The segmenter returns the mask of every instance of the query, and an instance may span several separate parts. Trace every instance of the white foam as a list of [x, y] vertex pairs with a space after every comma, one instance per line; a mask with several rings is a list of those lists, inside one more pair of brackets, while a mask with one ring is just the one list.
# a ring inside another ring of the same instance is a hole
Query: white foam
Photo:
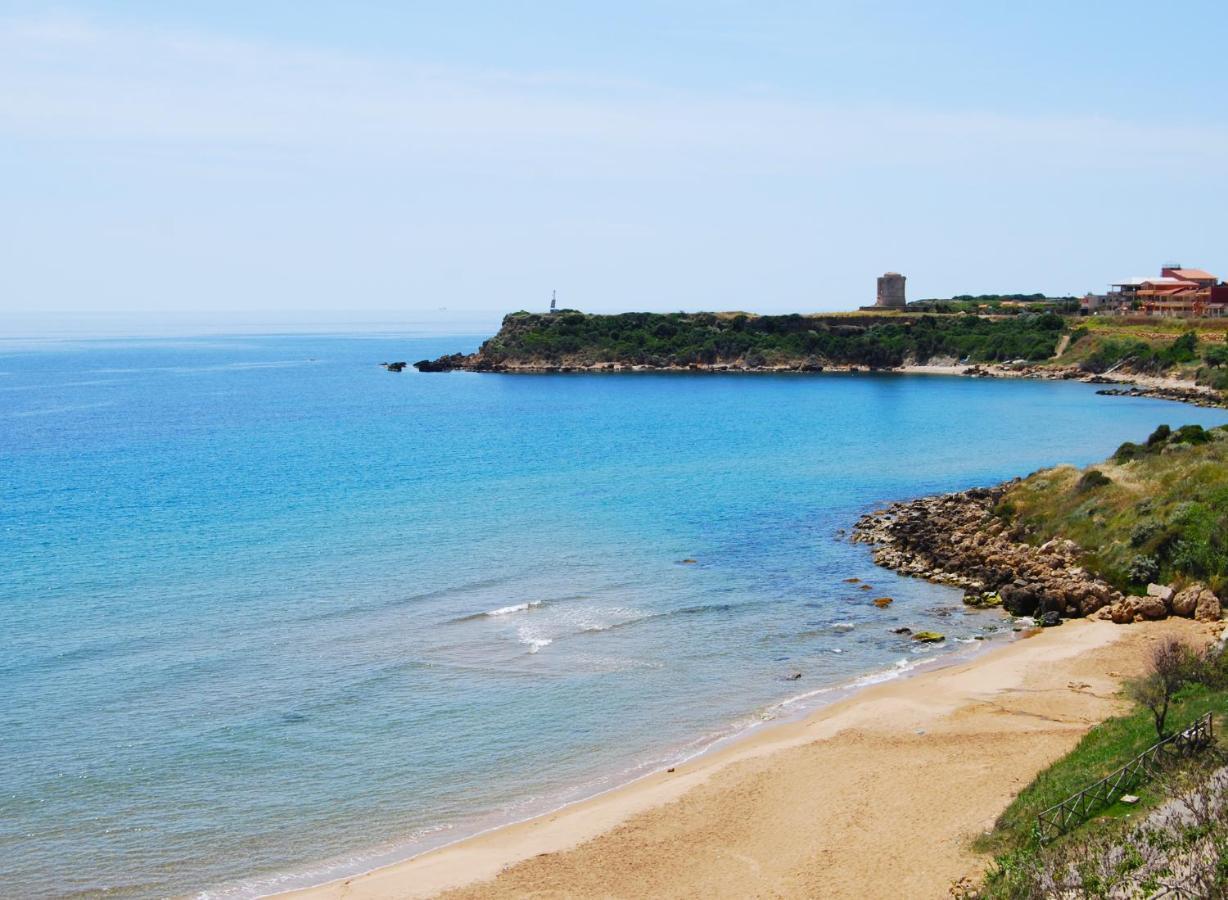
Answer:
[[529, 653], [534, 654], [538, 652], [543, 648], [553, 643], [553, 638], [544, 637], [537, 631], [529, 626], [520, 626], [517, 631], [517, 636], [521, 643], [528, 645], [529, 649]]
[[543, 601], [531, 601], [525, 603], [517, 604], [499, 608], [485, 612], [484, 615], [491, 617], [495, 617], [507, 615], [518, 612], [527, 611], [532, 608], [540, 607]]

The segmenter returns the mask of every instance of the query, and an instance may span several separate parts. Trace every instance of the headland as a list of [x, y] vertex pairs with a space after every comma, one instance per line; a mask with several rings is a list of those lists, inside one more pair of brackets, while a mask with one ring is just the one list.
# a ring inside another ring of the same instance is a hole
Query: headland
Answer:
[[1009, 315], [917, 312], [895, 310], [813, 315], [757, 315], [740, 312], [586, 314], [572, 309], [549, 313], [516, 312], [505, 317], [499, 332], [470, 354], [455, 353], [413, 363], [420, 372], [467, 371], [505, 373], [629, 373], [646, 372], [815, 374], [829, 373], [890, 372], [1075, 380], [1106, 384], [1105, 394], [1155, 397], [1206, 406], [1228, 405], [1228, 319], [1203, 320], [1103, 319], [1024, 311]]

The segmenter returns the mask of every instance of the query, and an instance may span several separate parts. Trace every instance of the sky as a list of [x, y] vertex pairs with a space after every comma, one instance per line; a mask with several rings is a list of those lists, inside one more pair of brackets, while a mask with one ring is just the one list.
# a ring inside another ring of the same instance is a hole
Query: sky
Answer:
[[837, 310], [874, 302], [875, 277], [890, 269], [907, 275], [909, 299], [995, 292], [1082, 294], [1174, 261], [1228, 275], [1223, 209], [1228, 208], [1228, 3], [1036, 2], [636, 2], [204, 0], [39, 3], [0, 0], [0, 334], [491, 328], [506, 311], [546, 308], [555, 289], [561, 305], [588, 311], [738, 309], [762, 313]]

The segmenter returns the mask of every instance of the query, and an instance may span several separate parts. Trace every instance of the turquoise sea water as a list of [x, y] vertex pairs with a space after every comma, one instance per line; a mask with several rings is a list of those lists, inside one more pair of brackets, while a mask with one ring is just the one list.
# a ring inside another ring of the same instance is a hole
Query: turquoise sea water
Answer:
[[[823, 698], [830, 686], [901, 671], [1002, 624], [995, 613], [965, 614], [957, 592], [884, 573], [837, 532], [887, 500], [993, 482], [1058, 462], [1089, 463], [1163, 422], [1221, 424], [1226, 414], [1149, 400], [1098, 397], [1087, 384], [910, 376], [388, 374], [375, 364], [476, 347], [477, 338], [309, 336], [0, 345], [0, 728], [0, 892], [7, 896], [255, 894], [356, 871], [587, 795], [702, 749], [716, 739]], [[945, 631], [950, 648], [919, 648], [888, 631], [902, 624]], [[887, 611], [870, 605], [881, 594], [897, 598]]]

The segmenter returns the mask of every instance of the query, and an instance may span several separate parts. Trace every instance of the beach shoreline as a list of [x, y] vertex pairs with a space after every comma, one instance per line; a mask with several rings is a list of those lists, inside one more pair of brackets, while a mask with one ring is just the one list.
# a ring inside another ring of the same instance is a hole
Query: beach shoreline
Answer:
[[[825, 896], [874, 896], [864, 880], [883, 876], [840, 865], [840, 845], [852, 853], [863, 830], [876, 831], [894, 854], [916, 855], [907, 887], [911, 895], [940, 895], [957, 878], [977, 874], [984, 862], [966, 846], [976, 832], [989, 827], [1014, 794], [1047, 764], [1069, 750], [1088, 727], [1119, 710], [1118, 684], [1141, 665], [1140, 647], [1163, 632], [1208, 633], [1207, 627], [1186, 621], [1130, 626], [1080, 620], [948, 665], [862, 688], [799, 719], [772, 724], [673, 767], [549, 813], [483, 833], [363, 874], [277, 895], [304, 898], [417, 898], [458, 890], [460, 896], [517, 896], [529, 891], [561, 891], [570, 896], [628, 896], [647, 890], [666, 897], [696, 892], [730, 897], [759, 892], [801, 896], [815, 889], [813, 879], [822, 877]], [[912, 830], [895, 822], [904, 810], [884, 818], [862, 808], [851, 827], [848, 814], [867, 794], [908, 807], [908, 821], [925, 812], [930, 795], [955, 800], [933, 816], [920, 847]], [[813, 814], [799, 821], [797, 805], [816, 792]], [[714, 854], [725, 862], [695, 870], [693, 860]], [[728, 863], [740, 843], [753, 863]], [[927, 788], [917, 792], [916, 772], [925, 759]], [[834, 851], [823, 863], [806, 864], [825, 845]], [[766, 791], [746, 791], [748, 778]], [[739, 821], [764, 819], [755, 829]], [[815, 784], [816, 758], [824, 777]], [[671, 872], [660, 871], [668, 857]]]

